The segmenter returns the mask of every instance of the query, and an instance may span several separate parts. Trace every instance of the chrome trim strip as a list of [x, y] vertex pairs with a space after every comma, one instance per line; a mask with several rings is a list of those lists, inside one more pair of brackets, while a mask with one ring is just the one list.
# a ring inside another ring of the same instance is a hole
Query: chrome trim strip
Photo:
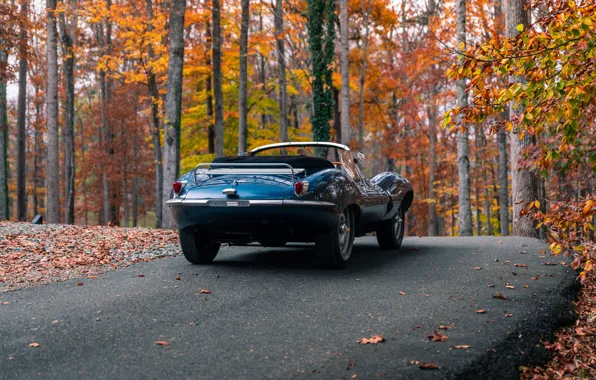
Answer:
[[[292, 200], [239, 200], [244, 202], [248, 201], [249, 203], [248, 207], [253, 206], [300, 206], [323, 207], [335, 207], [336, 205], [331, 202], [322, 201]], [[188, 199], [171, 199], [165, 202], [166, 204], [172, 206], [189, 206], [208, 207], [210, 200]], [[229, 200], [223, 199], [215, 201], [226, 202]], [[229, 201], [232, 202], [239, 202], [237, 201]], [[226, 207], [224, 206], [216, 206], [219, 207]]]
[[[209, 173], [213, 168], [217, 169], [218, 167], [231, 168], [249, 168], [256, 169], [253, 167], [278, 167], [289, 168], [291, 173], [287, 173], [292, 175], [292, 187], [295, 181], [295, 172], [294, 168], [290, 165], [285, 163], [199, 163], [193, 170], [194, 179], [196, 184], [198, 184], [197, 177], [197, 169], [203, 168], [202, 174], [211, 174]], [[257, 172], [253, 174], [259, 174], [257, 170]]]
[[302, 147], [311, 146], [316, 146], [331, 147], [341, 149], [346, 151], [350, 151], [349, 147], [345, 145], [331, 142], [312, 141], [310, 142], [287, 142], [271, 144], [262, 146], [255, 148], [248, 153], [252, 156], [259, 152], [270, 149], [281, 148], [285, 147], [298, 146], [304, 146]]

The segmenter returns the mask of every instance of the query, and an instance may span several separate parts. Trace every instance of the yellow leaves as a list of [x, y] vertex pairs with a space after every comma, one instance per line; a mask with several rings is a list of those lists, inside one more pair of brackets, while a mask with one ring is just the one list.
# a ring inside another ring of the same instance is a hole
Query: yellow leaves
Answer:
[[462, 40], [459, 44], [459, 50], [462, 51], [465, 49], [465, 44]]
[[552, 243], [549, 247], [550, 250], [556, 255], [560, 254], [562, 251], [562, 246], [558, 243]]
[[595, 203], [594, 204], [594, 200], [591, 200], [591, 199], [587, 201], [586, 202], [583, 207], [582, 214], [585, 216], [587, 216], [590, 212]]
[[519, 24], [516, 26], [516, 30], [521, 33], [522, 32], [524, 31], [524, 26], [523, 24]]
[[539, 210], [541, 205], [541, 204], [539, 200], [535, 200], [530, 203], [529, 208], [530, 210], [533, 209]]
[[584, 271], [587, 272], [591, 271], [593, 268], [593, 264], [592, 260], [587, 260], [585, 264], [584, 265]]

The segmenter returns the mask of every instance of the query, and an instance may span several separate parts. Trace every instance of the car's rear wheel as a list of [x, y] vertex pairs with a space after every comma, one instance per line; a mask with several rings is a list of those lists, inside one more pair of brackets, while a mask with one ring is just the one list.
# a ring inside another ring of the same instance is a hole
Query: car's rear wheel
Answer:
[[345, 268], [347, 263], [351, 259], [354, 237], [354, 216], [351, 208], [346, 208], [339, 216], [337, 226], [324, 233], [317, 235], [316, 246], [319, 260], [323, 268], [332, 269], [340, 269]]
[[218, 253], [221, 244], [207, 238], [198, 231], [192, 228], [179, 230], [179, 234], [182, 251], [186, 259], [193, 264], [207, 264], [212, 262]]
[[384, 222], [376, 231], [377, 240], [379, 245], [382, 249], [399, 249], [401, 246], [403, 241], [405, 226], [405, 213], [401, 205], [396, 215], [391, 219]]

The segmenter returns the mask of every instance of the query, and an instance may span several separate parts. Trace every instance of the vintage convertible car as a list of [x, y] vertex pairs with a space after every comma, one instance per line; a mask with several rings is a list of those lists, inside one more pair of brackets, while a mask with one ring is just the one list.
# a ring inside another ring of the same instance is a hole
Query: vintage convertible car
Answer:
[[[398, 174], [390, 172], [382, 173], [371, 179], [365, 179], [357, 163], [364, 158], [361, 153], [355, 154], [345, 145], [326, 142], [288, 142], [258, 147], [242, 156], [217, 158], [211, 163], [202, 163], [175, 182], [167, 205], [171, 207], [173, 217], [178, 227], [182, 251], [189, 262], [196, 264], [208, 264], [215, 258], [222, 243], [238, 244], [259, 243], [264, 246], [282, 247], [288, 242], [315, 242], [321, 266], [329, 268], [344, 268], [351, 256], [354, 237], [375, 231], [380, 247], [384, 249], [398, 249], [403, 241], [405, 215], [413, 201], [413, 190], [410, 182]], [[327, 156], [336, 157], [336, 162], [306, 154], [308, 149], [315, 149]], [[280, 155], [269, 155], [276, 150], [281, 150]], [[288, 155], [294, 149], [296, 154]]]

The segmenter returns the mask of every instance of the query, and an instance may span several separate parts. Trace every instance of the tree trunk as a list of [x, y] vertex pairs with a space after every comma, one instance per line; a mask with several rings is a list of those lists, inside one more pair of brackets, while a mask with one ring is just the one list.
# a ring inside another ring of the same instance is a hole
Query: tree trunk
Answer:
[[364, 0], [362, 0], [362, 10], [364, 19], [365, 27], [363, 46], [363, 50], [362, 69], [359, 82], [359, 111], [358, 124], [359, 150], [362, 151], [364, 150], [364, 123], [363, 119], [364, 107], [364, 87], [366, 74], [367, 62], [367, 52], [369, 40], [369, 35], [370, 27], [369, 18], [372, 7], [372, 0], [369, 0], [369, 4], [368, 9], [365, 9], [364, 4]]
[[[215, 153], [215, 135], [213, 121], [213, 105], [212, 82], [212, 75], [210, 70], [208, 70], [205, 87], [206, 91], [206, 114], [208, 121], [208, 153], [212, 154]], [[212, 39], [211, 24], [209, 20], [207, 20], [206, 25], [206, 39], [207, 45], [206, 49], [211, 51], [212, 47]], [[209, 67], [212, 65], [210, 52], [207, 52], [206, 57], [206, 66]]]
[[[152, 130], [152, 139], [154, 160], [155, 180], [155, 213], [156, 217], [155, 228], [161, 228], [162, 224], [162, 208], [163, 178], [162, 155], [160, 135], [159, 105], [159, 95], [156, 78], [150, 66], [147, 71], [148, 81], [148, 87], [151, 100]], [[152, 0], [146, 0], [146, 5], [148, 16], [148, 31], [150, 32], [154, 30], [153, 21], [153, 13]], [[150, 61], [154, 61], [155, 57], [151, 43], [148, 48], [148, 57]]]
[[279, 113], [280, 135], [280, 141], [288, 141], [288, 128], [287, 105], [287, 87], [286, 72], [285, 49], [284, 20], [283, 22], [283, 0], [276, 0], [275, 14], [274, 17], [276, 43], [278, 63], [278, 71], [280, 91], [279, 96]]
[[[77, 20], [67, 23], [64, 11], [59, 14], [61, 34], [64, 79], [65, 79], [66, 98], [65, 107], [65, 129], [64, 133], [65, 155], [64, 159], [65, 163], [65, 207], [65, 220], [66, 224], [74, 224], [75, 210], [74, 206], [75, 196], [74, 182], [75, 178], [74, 131], [74, 125], [75, 109], [74, 105], [75, 99], [74, 70], [74, 53], [73, 49], [75, 33], [74, 32], [74, 24]], [[73, 8], [68, 11], [74, 12]]]
[[23, 0], [21, 4], [21, 21], [19, 31], [19, 74], [18, 78], [19, 88], [18, 96], [17, 139], [17, 166], [16, 170], [17, 178], [17, 219], [25, 222], [27, 210], [26, 177], [26, 154], [25, 150], [26, 144], [26, 110], [27, 106], [26, 101], [27, 93], [27, 32], [25, 20], [27, 20], [28, 14], [28, 0]]
[[60, 206], [59, 195], [60, 191], [59, 182], [59, 152], [58, 129], [58, 87], [57, 46], [56, 5], [56, 0], [47, 0], [47, 44], [46, 48], [47, 58], [47, 87], [46, 92], [47, 118], [46, 122], [47, 136], [46, 190], [46, 211], [48, 223], [60, 223]]
[[[169, 45], [168, 52], [169, 54], [166, 105], [166, 111], [164, 127], [164, 141], [163, 188], [169, 190], [163, 192], [163, 205], [169, 199], [170, 193], [169, 189], [179, 176], [179, 161], [177, 157], [181, 122], [183, 69], [184, 47], [184, 22], [186, 6], [186, 0], [171, 0], [171, 7], [169, 33]], [[163, 215], [162, 221], [165, 228], [173, 228], [175, 227], [170, 208], [166, 206], [162, 209]]]
[[[466, 129], [458, 131], [457, 136], [458, 177], [459, 181], [458, 187], [459, 201], [459, 228], [460, 236], [472, 236], [472, 216], [470, 200], [470, 186], [468, 142], [468, 131], [467, 126], [462, 126]], [[456, 22], [457, 30], [457, 40], [465, 46], [466, 42], [466, 0], [457, 0]], [[465, 79], [457, 80], [456, 87], [458, 106], [463, 107], [467, 106], [467, 95], [465, 90], [466, 86]]]
[[[258, 56], [258, 69], [259, 83], [261, 84], [261, 88], [265, 93], [267, 92], [266, 83], [266, 59], [259, 51]], [[261, 116], [260, 127], [262, 130], [267, 124], [267, 115], [265, 112], [261, 112]], [[263, 18], [262, 11], [259, 11], [258, 16], [259, 14], [259, 33], [263, 33]]]
[[[37, 215], [40, 201], [38, 197], [38, 189], [44, 186], [39, 183], [39, 178], [41, 174], [40, 162], [42, 155], [42, 141], [41, 143], [42, 133], [38, 130], [41, 123], [41, 104], [36, 98], [35, 102], [35, 114], [34, 143], [34, 151], [33, 174], [33, 215]], [[39, 89], [37, 82], [34, 86], [35, 93], [37, 98], [39, 91]]]
[[341, 136], [341, 144], [349, 145], [351, 140], [350, 117], [350, 107], [349, 58], [349, 19], [348, 0], [339, 0], [340, 12], [339, 16], [340, 26], [340, 61], [341, 83], [341, 109], [340, 114]]
[[247, 99], [248, 94], [247, 93], [248, 78], [247, 67], [248, 43], [249, 20], [250, 10], [250, 0], [241, 0], [241, 19], [239, 49], [240, 49], [239, 64], [239, 119], [238, 142], [238, 154], [242, 153], [247, 151], [247, 136], [248, 132], [247, 119], [248, 108]]
[[[535, 137], [524, 131], [516, 133], [513, 131], [510, 141], [511, 157], [513, 216], [513, 223], [512, 234], [517, 236], [534, 237], [538, 236], [533, 221], [527, 216], [520, 216], [520, 212], [527, 203], [538, 199], [537, 190], [537, 179], [535, 174], [519, 163], [526, 148], [535, 144]], [[518, 33], [517, 26], [521, 24], [527, 27], [529, 23], [527, 11], [524, 8], [524, 0], [508, 0], [505, 13], [506, 19], [506, 36], [513, 39]], [[511, 103], [509, 109], [511, 119], [515, 116], [523, 113], [523, 106], [516, 107]], [[509, 77], [509, 83], [520, 83], [524, 81], [524, 78], [518, 77]]]
[[435, 183], [436, 160], [436, 135], [437, 113], [437, 109], [435, 101], [436, 91], [436, 86], [431, 84], [431, 92], [429, 98], [429, 104], [427, 109], [429, 125], [429, 147], [430, 151], [429, 178], [429, 230], [428, 232], [429, 236], [439, 236], [439, 226], [436, 211], [436, 195], [434, 181]]
[[507, 135], [505, 129], [500, 129], [497, 135], [497, 139], [499, 155], [498, 162], [498, 172], [499, 194], [499, 207], [500, 229], [501, 236], [509, 236], [509, 212], [508, 208], [509, 204], [508, 199], [508, 168], [507, 145]]
[[7, 97], [7, 89], [6, 72], [8, 60], [8, 54], [6, 50], [0, 48], [0, 220], [9, 220], [9, 207], [8, 184], [8, 161], [7, 157], [8, 145], [8, 120]]
[[223, 116], [224, 110], [222, 88], [221, 56], [222, 40], [220, 21], [221, 15], [220, 0], [212, 0], [213, 32], [212, 30], [213, 40], [212, 50], [213, 68], [213, 80], [215, 107], [215, 155], [218, 157], [224, 156], [224, 123]]

